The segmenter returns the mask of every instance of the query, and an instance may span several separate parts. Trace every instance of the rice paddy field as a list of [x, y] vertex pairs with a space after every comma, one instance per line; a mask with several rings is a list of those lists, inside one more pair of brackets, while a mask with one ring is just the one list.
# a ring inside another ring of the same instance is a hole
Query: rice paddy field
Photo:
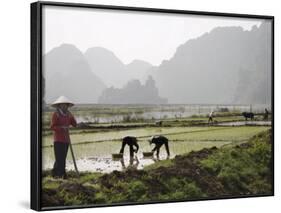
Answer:
[[[78, 122], [83, 123], [83, 128], [74, 128], [70, 130], [71, 140], [77, 161], [78, 168], [81, 171], [109, 173], [115, 170], [125, 170], [132, 167], [139, 169], [143, 168], [167, 157], [164, 147], [160, 150], [160, 159], [148, 158], [144, 158], [142, 152], [150, 152], [154, 146], [149, 144], [148, 140], [151, 136], [158, 135], [165, 135], [169, 140], [171, 158], [194, 151], [198, 151], [204, 148], [231, 146], [240, 144], [248, 140], [252, 137], [271, 128], [271, 121], [262, 121], [262, 115], [258, 109], [254, 121], [245, 121], [241, 114], [242, 111], [249, 109], [249, 106], [230, 106], [227, 108], [223, 106], [183, 106], [178, 106], [114, 106], [86, 106], [73, 108], [72, 111]], [[49, 127], [52, 110], [49, 108], [44, 111], [43, 118], [43, 136], [42, 140], [43, 160], [43, 170], [48, 170], [52, 168], [54, 162], [53, 143], [53, 137]], [[124, 136], [137, 136], [140, 147], [136, 157], [133, 161], [129, 159], [128, 148], [125, 148], [124, 159], [120, 160], [115, 160], [110, 157], [114, 153], [118, 153], [121, 147], [121, 141]], [[212, 110], [215, 111], [215, 121], [212, 125], [208, 125], [208, 112]], [[69, 152], [67, 159], [67, 170], [74, 170], [72, 159]]]
[[[137, 162], [122, 171], [115, 171], [108, 173], [100, 172], [80, 172], [79, 178], [74, 171], [67, 171], [68, 179], [57, 178], [53, 178], [50, 171], [43, 171], [42, 187], [42, 204], [45, 209], [51, 209], [56, 206], [75, 206], [91, 205], [91, 206], [124, 204], [131, 203], [140, 204], [153, 201], [155, 202], [164, 201], [178, 201], [200, 199], [210, 199], [236, 197], [267, 196], [273, 195], [273, 181], [272, 134], [271, 130], [263, 131], [264, 128], [250, 128], [243, 128], [243, 133], [239, 140], [231, 142], [233, 137], [227, 138], [228, 142], [220, 141], [208, 141], [196, 142], [172, 142], [172, 146], [173, 152], [186, 153], [178, 155], [171, 159], [157, 161], [141, 169], [136, 169]], [[236, 129], [231, 128], [218, 130], [214, 130], [220, 138], [224, 133], [235, 133], [243, 127], [235, 127]], [[220, 145], [221, 149], [214, 145], [210, 148], [204, 148], [204, 142], [208, 147], [210, 143]], [[241, 141], [258, 131], [262, 131], [244, 142]], [[197, 134], [197, 131], [191, 131], [190, 134]], [[201, 149], [197, 151], [189, 151], [189, 150]], [[97, 164], [96, 160], [92, 163]], [[208, 133], [204, 136], [208, 137]]]

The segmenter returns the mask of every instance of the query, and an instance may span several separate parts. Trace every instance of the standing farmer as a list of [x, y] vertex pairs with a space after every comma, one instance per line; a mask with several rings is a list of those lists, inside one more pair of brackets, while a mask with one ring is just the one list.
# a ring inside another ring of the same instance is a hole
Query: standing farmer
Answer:
[[209, 114], [208, 124], [211, 123], [213, 123], [213, 119], [214, 113], [212, 110]]
[[264, 119], [264, 120], [268, 120], [269, 110], [268, 112], [267, 108], [265, 108]]
[[152, 152], [155, 152], [156, 150], [156, 155], [159, 160], [159, 155], [160, 149], [163, 144], [165, 145], [165, 148], [167, 153], [167, 157], [171, 156], [170, 155], [168, 140], [169, 139], [164, 136], [160, 135], [161, 136], [154, 136], [149, 140], [150, 144], [154, 143], [155, 145], [155, 146], [152, 150]]
[[74, 104], [65, 97], [61, 95], [52, 105], [52, 107], [56, 108], [56, 111], [53, 113], [51, 123], [51, 129], [53, 130], [54, 136], [54, 147], [55, 161], [54, 166], [52, 172], [53, 177], [67, 178], [66, 177], [65, 168], [68, 149], [70, 141], [69, 130], [70, 125], [74, 127], [78, 126], [77, 125], [76, 121], [72, 114], [68, 111], [68, 108], [74, 105]]

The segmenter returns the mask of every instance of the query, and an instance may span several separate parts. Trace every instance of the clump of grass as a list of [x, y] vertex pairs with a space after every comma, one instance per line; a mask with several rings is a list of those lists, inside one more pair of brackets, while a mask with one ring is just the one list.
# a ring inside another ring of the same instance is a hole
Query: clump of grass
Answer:
[[270, 194], [272, 188], [271, 177], [272, 173], [270, 165], [272, 160], [271, 145], [269, 142], [271, 140], [270, 131], [265, 132], [267, 133], [262, 133], [255, 136], [247, 143], [239, 145], [235, 147], [228, 147], [223, 149], [215, 154], [211, 156], [207, 159], [201, 161], [201, 165], [208, 171], [212, 174], [218, 177], [223, 184], [225, 188], [229, 193], [237, 195], [242, 193], [243, 194]]
[[143, 116], [136, 114], [126, 114], [122, 116], [122, 121], [123, 123], [138, 122], [143, 122], [148, 120], [143, 117]]
[[157, 161], [157, 163], [151, 164], [144, 167], [144, 170], [150, 170], [155, 169], [161, 167], [168, 167], [173, 165], [173, 163], [171, 159], [169, 159], [165, 160]]

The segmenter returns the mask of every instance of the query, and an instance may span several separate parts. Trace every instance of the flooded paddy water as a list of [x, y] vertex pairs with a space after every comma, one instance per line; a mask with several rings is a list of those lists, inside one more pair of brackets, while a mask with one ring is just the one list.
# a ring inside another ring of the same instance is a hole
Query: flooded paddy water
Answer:
[[271, 126], [271, 121], [238, 121], [234, 122], [222, 122], [217, 124], [217, 126]]
[[[171, 158], [173, 158], [177, 155], [184, 154], [193, 151], [199, 150], [203, 148], [209, 148], [214, 146], [219, 147], [233, 143], [241, 143], [247, 140], [256, 134], [269, 128], [268, 126], [241, 126], [233, 127], [228, 127], [152, 127], [124, 130], [101, 131], [97, 133], [93, 132], [76, 134], [71, 134], [71, 138], [76, 158], [79, 171], [86, 171], [108, 173], [117, 170], [123, 170], [132, 167], [138, 169], [142, 169], [146, 166], [154, 163], [157, 160], [153, 158], [144, 158], [142, 152], [149, 152], [154, 146], [149, 145], [148, 138], [153, 135], [157, 135], [161, 134], [166, 136], [170, 140], [169, 144], [171, 153]], [[136, 159], [132, 160], [129, 159], [129, 154], [128, 147], [125, 148], [124, 156], [124, 160], [113, 160], [111, 156], [112, 153], [118, 153], [121, 147], [121, 138], [128, 135], [133, 135], [138, 137], [140, 148]], [[54, 156], [52, 144], [52, 136], [43, 136], [43, 170], [50, 169], [52, 168], [54, 161]], [[73, 170], [74, 168], [70, 152], [68, 153], [66, 169], [69, 170]], [[166, 152], [163, 145], [160, 152], [160, 160], [166, 159]]]

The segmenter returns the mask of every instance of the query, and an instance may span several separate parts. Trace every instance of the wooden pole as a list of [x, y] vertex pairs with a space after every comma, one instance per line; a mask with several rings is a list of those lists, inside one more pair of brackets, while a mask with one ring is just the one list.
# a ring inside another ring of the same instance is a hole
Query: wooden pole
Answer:
[[73, 148], [71, 142], [71, 140], [69, 134], [69, 129], [68, 128], [66, 129], [69, 142], [69, 145], [73, 161], [75, 170], [78, 178], [80, 177], [80, 176], [76, 162], [76, 160], [74, 154]]
[[74, 154], [74, 153], [71, 142], [69, 144], [72, 157], [74, 165], [74, 166], [78, 179], [80, 176], [76, 162], [76, 160]]

